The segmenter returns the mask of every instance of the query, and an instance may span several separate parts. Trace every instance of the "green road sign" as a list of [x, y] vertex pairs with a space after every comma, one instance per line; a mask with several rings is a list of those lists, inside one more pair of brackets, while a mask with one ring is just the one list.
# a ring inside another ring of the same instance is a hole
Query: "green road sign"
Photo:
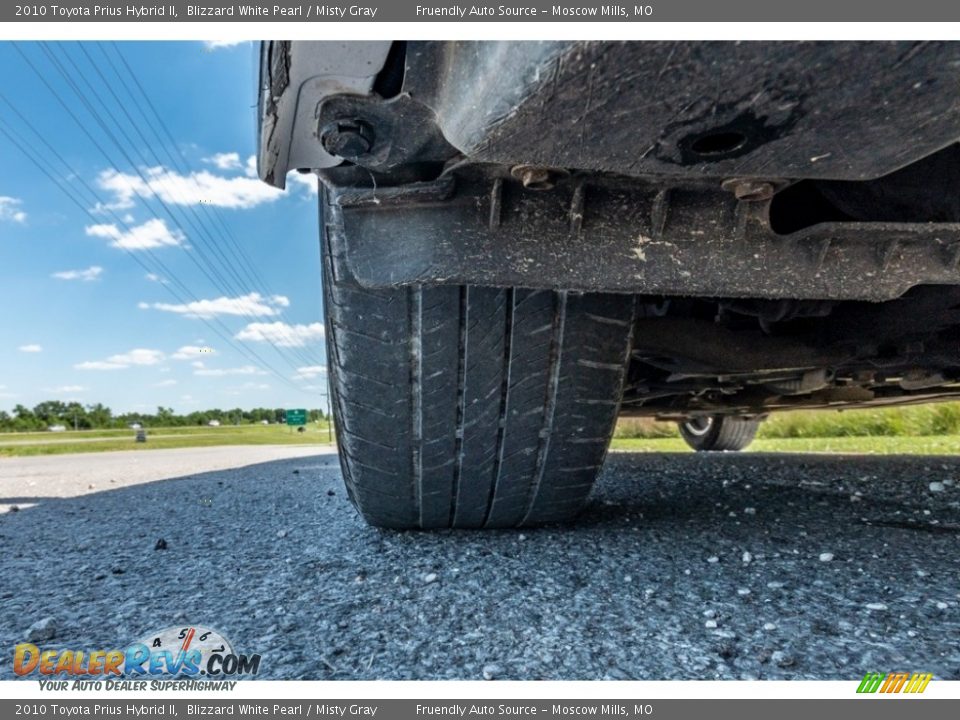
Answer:
[[286, 424], [289, 426], [302, 426], [307, 424], [307, 413], [306, 409], [292, 409], [285, 412]]

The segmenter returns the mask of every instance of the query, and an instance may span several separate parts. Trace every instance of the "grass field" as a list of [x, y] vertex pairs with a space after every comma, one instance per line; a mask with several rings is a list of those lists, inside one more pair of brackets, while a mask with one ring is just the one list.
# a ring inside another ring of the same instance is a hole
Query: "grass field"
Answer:
[[239, 426], [147, 428], [147, 443], [135, 443], [135, 430], [105, 430], [0, 434], [0, 456], [22, 456], [127, 450], [148, 451], [154, 449], [241, 445], [287, 444], [295, 445], [328, 444], [328, 425], [315, 423], [307, 426], [304, 434], [284, 425], [243, 425]]
[[[859, 436], [796, 438], [760, 438], [753, 442], [745, 452], [824, 453], [861, 454], [954, 455], [960, 453], [960, 435], [944, 435], [940, 436]], [[659, 438], [615, 438], [610, 448], [615, 451], [648, 452], [692, 452], [683, 440], [678, 437], [663, 437]]]
[[[762, 426], [758, 437], [747, 452], [789, 452], [960, 455], [960, 404], [951, 404], [881, 410], [850, 411], [842, 413], [822, 411], [785, 413], [774, 416]], [[244, 425], [240, 426], [147, 428], [148, 442], [134, 442], [135, 431], [131, 429], [0, 434], [0, 457], [125, 450], [148, 451], [153, 449], [237, 445], [285, 444], [303, 445], [328, 443], [328, 425], [310, 424], [302, 434], [282, 425]], [[612, 446], [613, 450], [641, 452], [688, 452], [673, 423], [660, 423], [645, 419], [628, 419], [620, 422]]]
[[[772, 414], [760, 427], [758, 439], [767, 439], [866, 437], [934, 437], [960, 435], [960, 402], [933, 404], [880, 409], [792, 411]], [[651, 418], [624, 418], [618, 422], [615, 438], [679, 438], [677, 427], [674, 422], [658, 422]]]
[[[896, 408], [837, 411], [824, 410], [775, 413], [762, 424], [757, 437], [747, 450], [757, 452], [794, 452], [951, 455], [960, 453], [960, 402]], [[672, 422], [658, 422], [650, 418], [626, 418], [618, 423], [612, 449], [642, 452], [685, 452], [690, 450], [679, 435], [676, 424]]]

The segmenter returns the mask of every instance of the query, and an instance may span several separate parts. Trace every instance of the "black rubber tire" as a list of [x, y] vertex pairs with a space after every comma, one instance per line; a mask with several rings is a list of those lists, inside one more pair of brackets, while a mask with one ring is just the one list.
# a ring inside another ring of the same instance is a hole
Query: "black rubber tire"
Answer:
[[355, 283], [342, 259], [342, 222], [339, 207], [321, 191], [324, 300], [331, 400], [344, 479], [350, 500], [371, 525], [393, 528], [514, 528], [573, 519], [584, 505], [603, 462], [616, 421], [631, 347], [635, 300], [630, 296], [457, 286], [366, 289]]
[[703, 418], [698, 418], [699, 421], [708, 421], [705, 425], [695, 428], [693, 420], [678, 423], [681, 435], [690, 447], [696, 451], [737, 451], [745, 449], [753, 441], [763, 418], [754, 418], [750, 419], [732, 416], [718, 416]]

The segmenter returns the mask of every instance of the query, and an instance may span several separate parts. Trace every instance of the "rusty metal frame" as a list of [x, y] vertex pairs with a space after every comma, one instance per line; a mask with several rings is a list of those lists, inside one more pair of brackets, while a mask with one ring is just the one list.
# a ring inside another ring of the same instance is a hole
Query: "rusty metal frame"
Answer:
[[960, 284], [960, 223], [831, 222], [819, 224], [788, 235], [777, 234], [770, 226], [770, 200], [742, 200], [713, 182], [664, 184], [662, 179], [643, 180], [580, 175], [561, 176], [551, 190], [531, 190], [510, 174], [509, 168], [471, 165], [455, 168], [436, 180], [388, 188], [329, 188], [341, 207], [343, 226], [335, 242], [357, 280], [368, 288], [418, 284], [458, 284], [634, 293], [649, 295], [882, 301], [896, 298], [917, 284]]

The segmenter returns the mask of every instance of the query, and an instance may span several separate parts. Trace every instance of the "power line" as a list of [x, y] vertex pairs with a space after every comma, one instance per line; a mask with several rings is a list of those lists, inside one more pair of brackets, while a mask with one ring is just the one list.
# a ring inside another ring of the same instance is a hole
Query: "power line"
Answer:
[[[41, 156], [33, 154], [26, 149], [26, 144], [9, 132], [4, 130], [4, 135], [86, 214], [95, 222], [100, 222], [77, 196], [73, 194], [53, 173], [45, 167]], [[200, 317], [203, 322], [226, 341], [229, 345], [248, 358], [266, 367], [287, 385], [302, 392], [306, 392], [299, 386], [292, 382], [252, 349], [235, 344], [230, 337], [230, 330], [217, 318], [212, 318], [226, 333], [222, 332], [205, 318]], [[91, 135], [54, 88], [48, 82], [36, 66], [15, 43], [15, 49], [104, 158], [111, 167], [115, 165], [99, 142]], [[130, 226], [99, 198], [98, 194], [83, 180], [81, 175], [70, 168], [61, 154], [40, 135], [13, 105], [4, 97], [4, 101], [25, 123], [62, 164], [68, 168], [97, 202], [100, 207], [108, 209], [119, 223], [129, 232]], [[146, 253], [163, 271], [164, 275], [195, 300], [200, 301], [173, 272], [158, 258], [147, 249]], [[119, 246], [148, 272], [154, 271], [123, 245]], [[167, 290], [182, 303], [186, 301], [169, 284], [163, 283]], [[8, 130], [12, 131], [12, 127], [8, 126]]]
[[[74, 193], [70, 187], [54, 174], [54, 168], [46, 167], [49, 163], [42, 157], [29, 150], [22, 136], [5, 122], [0, 122], [0, 132], [45, 175], [83, 212], [96, 223], [98, 219], [88, 208], [80, 197]], [[233, 343], [225, 326], [218, 322], [227, 332], [223, 333], [201, 316], [202, 321], [230, 345], [251, 359], [244, 348]], [[153, 253], [146, 251], [147, 255], [183, 290], [192, 295], [186, 287]], [[301, 387], [291, 382], [284, 376], [254, 354], [253, 360], [267, 366], [271, 371], [292, 388], [303, 391]], [[147, 272], [152, 272], [157, 269], [146, 264], [133, 251], [121, 246], [122, 250]], [[165, 284], [164, 287], [181, 303], [185, 302], [185, 298], [170, 286]], [[78, 179], [94, 197], [98, 198], [97, 193], [77, 174]], [[64, 164], [71, 173], [76, 174], [69, 165]], [[9, 101], [4, 97], [0, 96], [9, 105]], [[57, 157], [63, 158], [54, 150]], [[117, 218], [123, 224], [123, 219]]]
[[[173, 137], [161, 114], [157, 111], [148, 94], [116, 43], [111, 43], [112, 48], [156, 120], [155, 124], [124, 78], [117, 66], [110, 57], [102, 43], [98, 43], [101, 52], [133, 103], [158, 142], [158, 146], [166, 150], [165, 154], [170, 159], [171, 163], [184, 177], [193, 179], [195, 185], [199, 188], [190, 170], [190, 163]], [[252, 263], [243, 248], [229, 228], [222, 214], [216, 206], [203, 205], [203, 209], [211, 214], [215, 220], [214, 226], [220, 238], [232, 247], [234, 256], [240, 260], [239, 265], [249, 284], [266, 297], [274, 297], [276, 294], [254, 268]], [[283, 335], [290, 344], [291, 348], [303, 363], [307, 365], [320, 364], [319, 356], [309, 355], [307, 350], [296, 345], [290, 331], [284, 327]], [[157, 129], [158, 124], [162, 130], [170, 144], [176, 151], [180, 161], [166, 146]], [[285, 321], [285, 313], [281, 308], [278, 312], [281, 321]], [[289, 323], [281, 322], [285, 327]]]
[[[223, 252], [216, 240], [209, 224], [198, 213], [194, 204], [175, 198], [173, 204], [187, 207], [195, 223], [187, 216], [187, 220], [197, 233], [197, 248], [203, 261], [222, 284], [217, 286], [221, 292], [243, 296], [251, 294], [254, 290], [241, 279], [230, 257]], [[82, 43], [80, 48], [126, 118], [137, 133], [157, 164], [162, 167], [163, 162], [141, 129], [139, 123], [128, 113], [126, 105], [112, 89], [112, 85], [97, 65]], [[212, 262], [203, 251], [200, 244], [208, 246], [219, 258], [219, 262]], [[192, 175], [188, 171], [183, 173], [184, 179], [191, 181], [199, 194], [202, 190]], [[219, 271], [218, 266], [224, 267], [232, 277], [234, 284], [228, 281]], [[270, 343], [284, 360], [288, 359], [279, 348], [278, 344]], [[251, 313], [244, 313], [250, 322], [255, 322], [258, 318]], [[147, 160], [141, 152], [137, 152], [141, 160], [147, 165]], [[129, 144], [133, 146], [129, 136], [123, 133]], [[167, 184], [171, 197], [176, 195]], [[181, 210], [181, 215], [186, 216], [186, 212]], [[79, 67], [73, 63], [75, 69], [79, 71]], [[291, 338], [288, 332], [285, 337]], [[69, 56], [64, 49], [64, 55]]]
[[[40, 47], [64, 80], [77, 96], [88, 112], [127, 162], [135, 171], [149, 191], [151, 183], [115, 134], [111, 130], [108, 123], [92, 104], [45, 43]], [[191, 253], [187, 253], [191, 261], [215, 287], [225, 294], [230, 294], [236, 290], [224, 289], [223, 279], [201, 246], [202, 236], [197, 236], [197, 241], [194, 245], [200, 258]], [[130, 146], [135, 148], [135, 144], [105, 104], [99, 94], [76, 63], [65, 53], [67, 60], [89, 89], [91, 95], [103, 106], [104, 112], [109, 115], [120, 133]], [[157, 202], [177, 229], [186, 236], [187, 234], [170, 205], [156, 191], [150, 196], [134, 188], [134, 192], [149, 209], [151, 204], [147, 201], [151, 198]], [[288, 362], [293, 369], [298, 369], [277, 345], [269, 343], [283, 361]], [[107, 161], [115, 170], [116, 165], [105, 151], [98, 146]], [[244, 312], [249, 321], [255, 321], [255, 316]], [[134, 149], [140, 156], [142, 161], [146, 164], [146, 158]], [[259, 357], [254, 350], [249, 351]], [[265, 362], [261, 357], [260, 362]]]
[[[151, 190], [151, 183], [127, 151], [104, 119], [73, 80], [45, 43], [41, 43], [41, 48], [46, 54], [55, 68], [81, 101], [96, 122], [140, 178], [147, 190]], [[225, 290], [218, 282], [223, 280], [216, 268], [210, 263], [205, 254], [205, 250], [201, 249], [200, 236], [194, 246], [198, 251], [199, 259], [193, 254], [187, 254], [194, 264], [216, 288], [225, 294], [235, 293], [235, 290]], [[156, 192], [152, 190], [152, 197], [163, 209], [167, 216], [180, 232], [187, 234], [168, 203]], [[91, 95], [103, 106], [104, 111], [110, 114], [98, 93], [77, 65], [67, 55], [67, 60], [72, 64], [77, 76], [86, 83]], [[130, 146], [136, 148], [134, 144], [123, 128], [123, 124], [112, 117], [115, 126]], [[137, 192], [138, 196], [150, 210], [147, 200], [150, 196]], [[140, 154], [142, 164], [148, 164], [141, 152], [134, 150]], [[117, 164], [111, 163], [115, 168]]]

